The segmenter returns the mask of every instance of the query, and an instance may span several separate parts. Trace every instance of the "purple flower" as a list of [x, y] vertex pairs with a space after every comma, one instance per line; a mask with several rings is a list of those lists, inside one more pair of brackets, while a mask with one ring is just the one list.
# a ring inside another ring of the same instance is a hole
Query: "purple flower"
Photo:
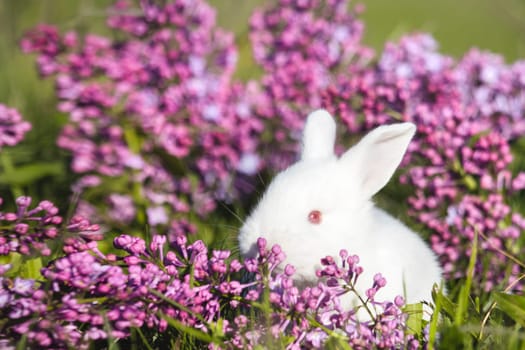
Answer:
[[160, 206], [156, 207], [152, 207], [147, 209], [148, 220], [150, 225], [153, 226], [161, 224], [165, 224], [168, 222], [168, 218], [165, 210], [163, 206]]
[[[97, 203], [97, 215], [108, 228], [116, 227], [121, 230], [130, 225], [141, 227], [144, 223], [141, 215], [135, 215], [136, 208], [146, 207], [157, 211], [149, 214], [155, 234], [169, 228], [176, 213], [192, 211], [204, 217], [216, 208], [216, 201], [233, 201], [250, 186], [237, 186], [237, 174], [252, 174], [262, 168], [257, 148], [263, 124], [252, 112], [261, 97], [256, 83], [241, 84], [232, 80], [237, 54], [232, 35], [216, 27], [214, 9], [203, 1], [176, 0], [162, 4], [152, 1], [140, 1], [140, 9], [125, 1], [118, 1], [109, 12], [108, 25], [121, 32], [122, 37], [117, 40], [89, 34], [82, 38], [70, 33], [62, 35], [53, 27], [43, 26], [27, 33], [21, 44], [25, 52], [38, 53], [37, 64], [44, 75], [55, 79], [59, 110], [70, 116], [57, 141], [58, 145], [72, 154], [72, 171], [98, 181], [82, 181], [73, 188], [82, 198], [103, 198], [102, 204]], [[108, 193], [103, 189], [114, 180], [136, 190], [136, 195], [128, 197], [124, 194]], [[161, 206], [166, 211], [165, 215], [160, 213]]]
[[0, 149], [4, 146], [13, 146], [19, 143], [23, 139], [25, 135], [31, 128], [31, 123], [24, 121], [18, 111], [12, 108], [10, 108], [0, 103]]
[[[58, 214], [58, 208], [52, 203], [48, 201], [42, 201], [32, 209], [31, 206], [31, 197], [19, 197], [16, 201], [17, 208], [16, 212], [0, 212], [0, 222], [2, 222], [3, 227], [0, 238], [0, 254], [5, 255], [15, 252], [25, 255], [33, 254], [46, 256], [51, 254], [51, 249], [49, 245], [57, 236], [60, 232], [63, 219]], [[71, 219], [66, 231], [81, 239], [76, 241], [87, 244], [91, 241], [101, 239], [98, 225], [92, 225], [87, 219], [76, 216]]]
[[114, 244], [116, 248], [125, 250], [131, 254], [137, 256], [145, 253], [146, 248], [146, 244], [144, 240], [140, 238], [127, 235], [120, 235], [114, 239]]
[[21, 42], [21, 47], [24, 52], [40, 52], [47, 56], [52, 56], [56, 55], [59, 51], [59, 46], [57, 42], [59, 38], [58, 30], [55, 27], [47, 25], [40, 25], [34, 29], [26, 34], [24, 38]]
[[133, 220], [136, 215], [136, 209], [134, 205], [132, 197], [128, 195], [119, 194], [115, 193], [108, 196], [108, 200], [110, 203], [111, 208], [108, 214], [111, 219], [125, 224], [129, 224]]

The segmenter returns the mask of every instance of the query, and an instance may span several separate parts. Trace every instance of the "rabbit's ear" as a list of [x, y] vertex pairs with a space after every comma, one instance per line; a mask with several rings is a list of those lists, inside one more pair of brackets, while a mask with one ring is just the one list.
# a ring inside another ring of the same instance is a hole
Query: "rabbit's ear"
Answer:
[[303, 133], [301, 160], [323, 159], [335, 156], [334, 155], [334, 148], [336, 133], [336, 125], [331, 115], [326, 110], [320, 109], [311, 113], [307, 118]]
[[356, 145], [349, 150], [341, 157], [340, 161], [345, 167], [350, 166], [354, 175], [359, 183], [359, 188], [362, 189], [364, 197], [368, 199], [385, 186], [390, 179], [403, 158], [410, 141], [415, 133], [417, 127], [412, 123], [402, 123], [390, 125], [380, 126], [369, 133]]

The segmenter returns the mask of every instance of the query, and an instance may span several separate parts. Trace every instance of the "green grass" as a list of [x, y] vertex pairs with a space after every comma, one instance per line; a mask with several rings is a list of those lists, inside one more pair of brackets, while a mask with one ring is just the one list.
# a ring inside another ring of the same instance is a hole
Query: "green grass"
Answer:
[[423, 31], [432, 33], [439, 43], [442, 52], [459, 58], [472, 47], [493, 51], [503, 55], [509, 62], [525, 57], [525, 2], [517, 0], [464, 0], [460, 1], [450, 0], [430, 1], [407, 0], [388, 1], [380, 0], [365, 0], [366, 10], [363, 16], [366, 27], [365, 42], [379, 49], [386, 40], [395, 39], [406, 33], [416, 31]]

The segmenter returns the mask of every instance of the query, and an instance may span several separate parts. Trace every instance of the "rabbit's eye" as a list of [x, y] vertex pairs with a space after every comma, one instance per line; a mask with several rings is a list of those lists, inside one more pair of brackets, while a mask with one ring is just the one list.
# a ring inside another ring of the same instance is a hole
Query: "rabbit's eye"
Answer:
[[313, 224], [320, 224], [322, 219], [322, 213], [318, 210], [313, 210], [309, 213], [308, 217], [308, 221]]

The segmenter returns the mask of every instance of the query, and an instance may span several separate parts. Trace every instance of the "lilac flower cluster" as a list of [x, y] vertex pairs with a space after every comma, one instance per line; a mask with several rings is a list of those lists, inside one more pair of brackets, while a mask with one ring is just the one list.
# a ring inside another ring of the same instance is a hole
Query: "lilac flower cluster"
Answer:
[[375, 65], [349, 76], [343, 76], [326, 90], [325, 101], [327, 108], [337, 112], [350, 130], [361, 131], [398, 119], [415, 122], [419, 130], [404, 162], [407, 167], [405, 175], [401, 177], [402, 182], [409, 184], [415, 191], [409, 199], [412, 215], [430, 229], [432, 247], [439, 256], [445, 271], [451, 277], [460, 278], [464, 276], [475, 230], [481, 235], [484, 254], [478, 261], [475, 281], [479, 287], [487, 291], [500, 284], [507, 285], [518, 276], [518, 266], [505, 257], [502, 251], [519, 255], [524, 253], [516, 233], [523, 230], [523, 215], [511, 207], [512, 197], [524, 188], [525, 173], [512, 174], [510, 142], [523, 134], [523, 118], [520, 112], [525, 106], [520, 95], [523, 88], [519, 79], [523, 65], [519, 62], [509, 67], [504, 65], [499, 56], [470, 51], [457, 65], [452, 58], [437, 53], [437, 44], [430, 36], [421, 34], [402, 38], [398, 44], [389, 43]]
[[[295, 156], [298, 137], [306, 115], [312, 110], [322, 105], [322, 93], [332, 81], [336, 73], [349, 67], [357, 68], [364, 65], [373, 52], [360, 44], [364, 25], [355, 17], [363, 8], [358, 6], [350, 12], [347, 0], [337, 0], [321, 1], [317, 0], [303, 1], [282, 0], [269, 8], [254, 11], [250, 21], [250, 36], [255, 60], [263, 70], [263, 76], [260, 78], [265, 104], [257, 107], [254, 113], [264, 119], [268, 119], [267, 127], [273, 134], [272, 140], [265, 147], [274, 151], [268, 153], [267, 162], [278, 169], [288, 165]], [[278, 142], [277, 151], [271, 143]]]
[[[524, 131], [522, 113], [525, 100], [522, 96], [524, 67], [522, 61], [509, 66], [505, 65], [501, 56], [472, 50], [458, 62], [438, 52], [438, 45], [429, 34], [416, 34], [402, 37], [398, 44], [388, 43], [375, 64], [357, 72], [350, 67], [350, 71], [340, 75], [335, 83], [326, 90], [326, 104], [339, 113], [351, 130], [367, 129], [391, 121], [393, 116], [399, 119], [414, 121], [418, 124], [427, 125], [457, 113], [458, 108], [463, 109], [462, 119], [475, 120], [480, 130], [491, 128], [497, 130], [507, 139], [522, 135]], [[353, 104], [344, 103], [350, 100]]]
[[[429, 154], [425, 158], [429, 165], [412, 167], [402, 179], [416, 188], [415, 194], [408, 200], [412, 207], [412, 215], [432, 230], [431, 243], [433, 249], [440, 257], [445, 272], [452, 278], [464, 278], [467, 262], [465, 257], [470, 256], [474, 234], [480, 235], [482, 253], [478, 256], [475, 275], [476, 287], [487, 291], [498, 285], [511, 283], [520, 275], [519, 265], [506, 257], [504, 252], [519, 256], [524, 252], [519, 240], [520, 233], [525, 229], [525, 221], [523, 215], [511, 206], [513, 196], [523, 190], [525, 173], [519, 173], [514, 177], [508, 168], [512, 158], [507, 141], [499, 133], [491, 132], [477, 136], [471, 135], [452, 147], [454, 137], [462, 138], [451, 130], [443, 134], [445, 139], [436, 139], [430, 143], [430, 133], [423, 136], [428, 143], [422, 152], [414, 151], [415, 154]], [[463, 141], [477, 139], [474, 144], [469, 145]], [[522, 290], [523, 284], [516, 284], [515, 289]], [[450, 142], [445, 149], [443, 142]]]
[[[56, 240], [58, 235], [65, 235], [61, 232], [63, 219], [58, 213], [58, 209], [52, 202], [45, 200], [40, 202], [35, 207], [31, 208], [31, 198], [23, 196], [16, 199], [16, 205], [17, 207], [15, 212], [0, 212], [0, 223], [2, 227], [0, 231], [0, 255], [8, 255], [13, 252], [16, 252], [23, 255], [36, 255], [49, 256], [54, 245], [52, 241]], [[66, 230], [69, 236], [75, 235], [83, 238], [83, 241], [87, 242], [101, 239], [98, 225], [93, 225], [85, 218], [78, 216], [74, 216], [66, 226]], [[68, 247], [68, 237], [61, 237], [61, 239], [66, 239], [64, 247]], [[4, 202], [0, 197], [0, 203]]]
[[[513, 175], [509, 168], [512, 157], [508, 142], [497, 132], [475, 132], [477, 125], [469, 126], [469, 122], [462, 119], [459, 113], [451, 117], [444, 125], [420, 129], [420, 146], [414, 150], [411, 156], [423, 162], [424, 165], [410, 167], [405, 175], [401, 176], [401, 181], [409, 184], [416, 190], [408, 200], [411, 207], [410, 214], [431, 230], [431, 246], [440, 258], [445, 273], [452, 279], [465, 277], [468, 259], [472, 251], [472, 242], [475, 235], [479, 235], [480, 244], [483, 254], [478, 255], [474, 277], [475, 288], [487, 291], [495, 287], [512, 283], [520, 275], [519, 265], [506, 257], [505, 253], [520, 256], [524, 252], [519, 240], [520, 233], [525, 229], [525, 221], [523, 215], [515, 208], [510, 207], [514, 196], [523, 191], [525, 173]], [[516, 284], [514, 288], [518, 290], [524, 289], [522, 284]]]
[[31, 124], [28, 122], [23, 120], [21, 116], [17, 110], [8, 107], [0, 103], [0, 149], [4, 146], [13, 146], [19, 143], [23, 139], [25, 134], [31, 129]]
[[[149, 246], [142, 239], [122, 234], [114, 240], [115, 248], [126, 254], [119, 256], [112, 254], [104, 255], [95, 244], [88, 250], [67, 253], [41, 270], [45, 280], [40, 283], [30, 280], [11, 279], [3, 276], [0, 297], [2, 304], [2, 317], [9, 319], [0, 332], [3, 340], [17, 340], [25, 333], [28, 345], [43, 348], [66, 348], [75, 347], [86, 349], [98, 342], [107, 342], [109, 337], [120, 340], [128, 338], [132, 328], [147, 327], [163, 334], [169, 326], [166, 317], [175, 319], [183, 325], [200, 329], [205, 333], [207, 324], [219, 317], [218, 297], [212, 294], [213, 285], [197, 285], [214, 275], [225, 266], [224, 260], [229, 254], [214, 253], [208, 265], [207, 247], [200, 241], [187, 246], [184, 235], [175, 243], [176, 251], [163, 252], [166, 240], [164, 236], [155, 236]], [[26, 286], [22, 292], [16, 287], [19, 283]], [[232, 271], [242, 265], [233, 263]], [[195, 269], [191, 274], [192, 263]]]
[[[366, 292], [364, 296], [358, 294], [354, 288], [363, 269], [359, 264], [359, 258], [342, 249], [340, 253], [341, 263], [340, 267], [335, 261], [333, 257], [328, 256], [321, 261], [323, 268], [317, 272], [321, 280], [315, 287], [306, 287], [301, 291], [294, 284], [292, 280], [294, 268], [288, 264], [285, 268], [283, 274], [278, 274], [274, 280], [269, 283], [270, 291], [269, 297], [274, 313], [272, 317], [274, 324], [271, 329], [272, 334], [278, 334], [289, 327], [294, 340], [288, 345], [288, 349], [313, 348], [324, 348], [325, 341], [332, 336], [341, 336], [353, 348], [359, 349], [382, 348], [395, 348], [403, 346], [409, 349], [418, 349], [419, 343], [413, 336], [406, 333], [406, 325], [407, 315], [400, 310], [405, 301], [399, 296], [393, 301], [379, 301], [374, 298], [377, 291], [386, 285], [386, 281], [379, 272], [374, 278], [374, 283]], [[342, 306], [341, 299], [348, 293], [354, 293], [361, 299], [361, 304], [351, 309], [346, 309]], [[317, 323], [316, 327], [312, 327], [311, 318], [315, 318]], [[264, 241], [259, 239], [259, 249]], [[366, 318], [359, 316], [366, 313]]]
[[523, 117], [525, 110], [525, 62], [519, 60], [511, 65], [506, 65], [502, 56], [487, 52], [482, 52], [476, 49], [471, 49], [458, 63], [454, 73], [457, 87], [462, 103], [472, 107], [477, 115], [477, 119], [488, 119], [491, 125], [506, 139], [510, 139], [522, 136], [525, 132], [525, 121]]
[[[59, 34], [54, 27], [43, 25], [28, 33], [20, 43], [24, 52], [38, 52], [38, 66], [42, 76], [55, 78], [60, 111], [69, 114], [69, 122], [64, 127], [57, 144], [72, 153], [72, 170], [83, 176], [74, 189], [95, 198], [97, 212], [108, 225], [127, 229], [134, 217], [147, 217], [138, 224], [149, 223], [155, 233], [175, 225], [190, 211], [204, 216], [215, 208], [217, 200], [230, 201], [236, 198], [236, 177], [242, 174], [255, 174], [262, 164], [256, 150], [259, 135], [263, 127], [261, 121], [251, 116], [250, 110], [259, 97], [258, 88], [253, 84], [242, 84], [231, 80], [237, 57], [232, 35], [215, 27], [215, 11], [203, 1], [172, 1], [162, 5], [155, 1], [143, 0], [140, 4], [141, 11], [126, 1], [117, 1], [107, 21], [109, 26], [120, 32], [121, 39], [115, 40], [90, 34], [81, 39], [74, 33]], [[111, 187], [112, 191], [101, 190], [105, 185]], [[127, 191], [134, 188], [132, 195]]]
[[452, 63], [451, 59], [437, 53], [437, 45], [433, 38], [425, 34], [402, 37], [399, 44], [388, 43], [375, 64], [358, 72], [343, 72], [334, 84], [327, 89], [325, 97], [326, 106], [330, 108], [340, 116], [351, 131], [367, 130], [375, 126], [390, 122], [393, 116], [421, 124], [438, 121], [443, 111], [441, 103], [446, 103], [452, 99], [455, 94], [454, 90], [450, 88], [452, 84], [449, 69]]
[[[166, 249], [166, 236], [154, 236], [149, 245], [141, 238], [121, 234], [114, 241], [114, 246], [121, 255], [101, 253], [95, 241], [84, 251], [69, 251], [42, 269], [43, 281], [7, 277], [9, 266], [3, 266], [0, 281], [0, 306], [2, 317], [6, 321], [0, 330], [0, 341], [9, 344], [24, 335], [28, 346], [43, 348], [70, 348], [88, 349], [90, 345], [114, 339], [125, 341], [133, 328], [153, 329], [160, 333], [175, 331], [170, 324], [173, 319], [181, 328], [190, 327], [204, 334], [222, 333], [221, 343], [210, 343], [210, 348], [252, 348], [263, 342], [285, 342], [288, 349], [321, 348], [329, 337], [336, 336], [358, 349], [374, 346], [393, 349], [405, 345], [412, 349], [417, 348], [418, 342], [413, 335], [406, 334], [406, 314], [402, 312], [403, 300], [399, 297], [394, 302], [374, 300], [375, 292], [387, 282], [378, 274], [361, 307], [366, 307], [371, 317], [369, 321], [358, 321], [355, 310], [343, 310], [338, 301], [340, 296], [352, 290], [362, 270], [357, 257], [341, 251], [342, 265], [338, 267], [330, 256], [322, 260], [325, 266], [319, 275], [327, 281], [302, 290], [293, 284], [294, 267], [287, 265], [281, 272], [280, 265], [286, 256], [279, 246], [267, 247], [264, 238], [258, 241], [259, 255], [242, 263], [232, 258], [230, 251], [213, 250], [210, 254], [202, 240], [189, 244], [185, 235], [179, 235], [174, 241], [171, 249]], [[236, 312], [232, 322], [227, 319], [225, 308], [232, 310], [252, 309], [256, 318], [247, 318], [244, 312]], [[266, 317], [270, 325], [263, 327], [256, 317]], [[254, 277], [246, 282], [241, 281], [248, 274]], [[270, 305], [269, 311], [264, 309], [265, 299]]]

